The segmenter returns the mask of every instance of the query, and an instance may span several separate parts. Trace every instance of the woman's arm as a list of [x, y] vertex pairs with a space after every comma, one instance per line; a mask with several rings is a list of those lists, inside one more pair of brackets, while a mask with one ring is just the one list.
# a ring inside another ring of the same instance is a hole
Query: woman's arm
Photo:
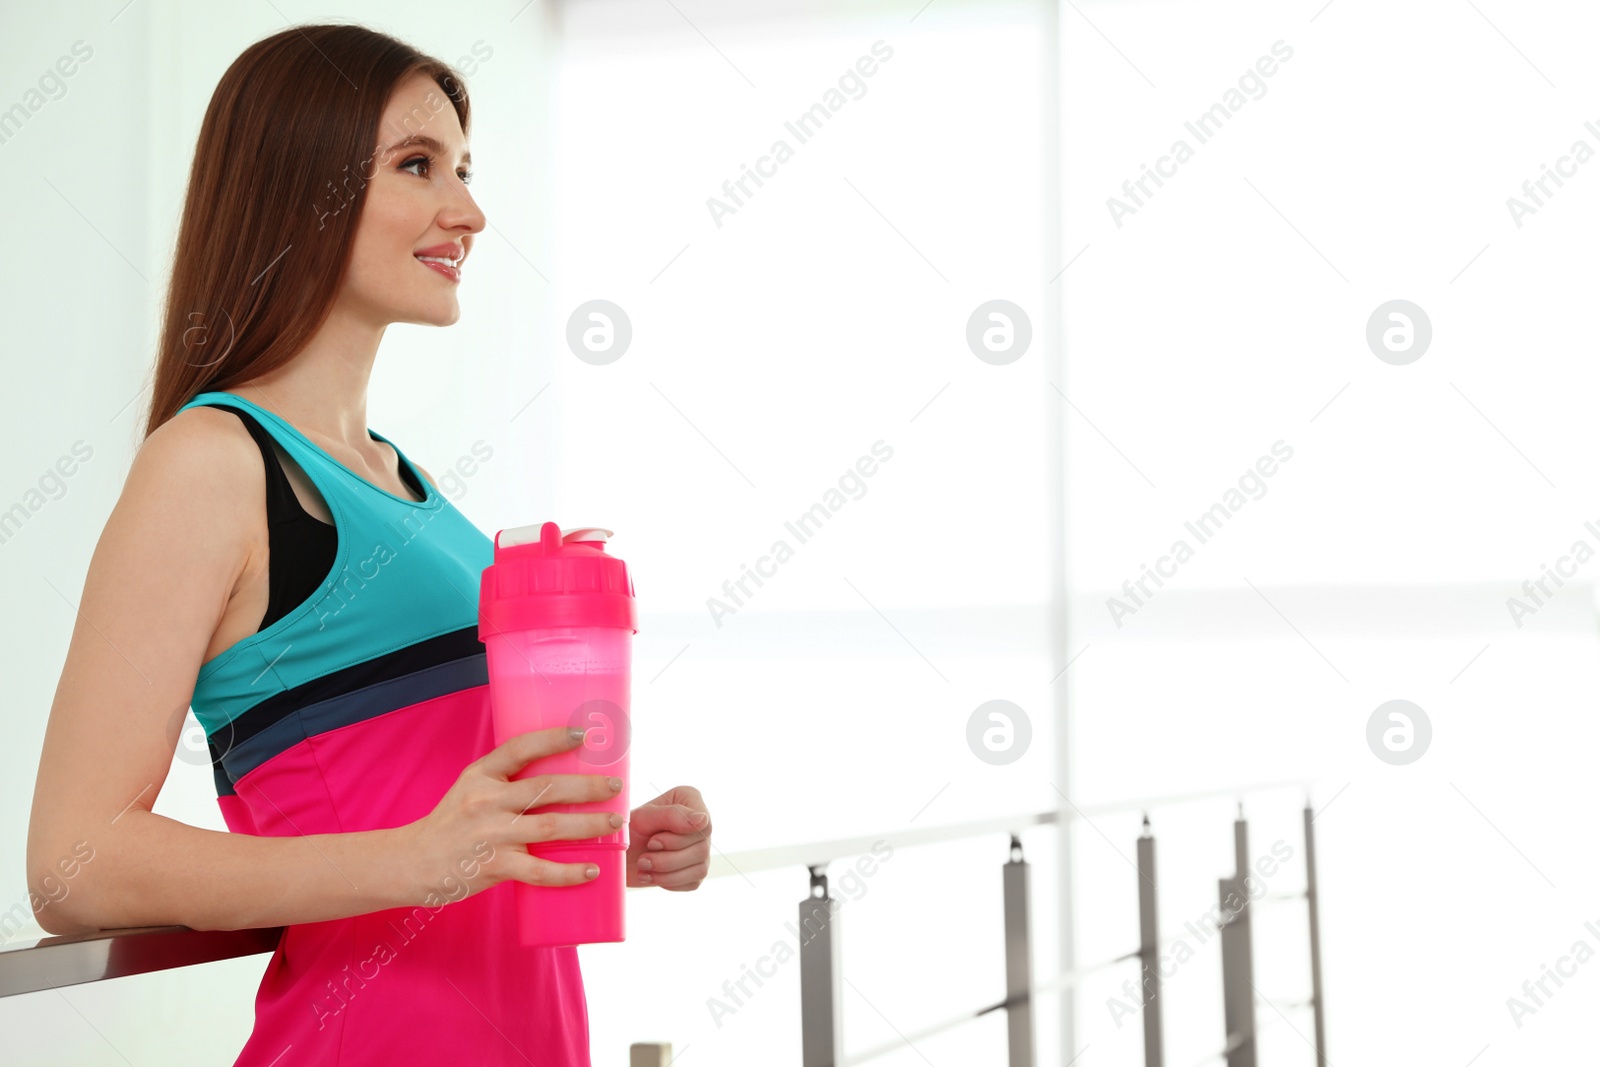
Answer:
[[144, 441], [93, 554], [69, 647], [47, 726], [29, 826], [26, 873], [37, 920], [51, 934], [173, 923], [197, 929], [238, 929], [334, 919], [419, 901], [426, 893], [409, 868], [408, 829], [287, 837], [261, 837], [195, 828], [151, 812], [167, 774], [200, 666], [231, 597], [265, 544], [265, 475], [259, 451], [237, 416], [197, 407], [176, 415]]

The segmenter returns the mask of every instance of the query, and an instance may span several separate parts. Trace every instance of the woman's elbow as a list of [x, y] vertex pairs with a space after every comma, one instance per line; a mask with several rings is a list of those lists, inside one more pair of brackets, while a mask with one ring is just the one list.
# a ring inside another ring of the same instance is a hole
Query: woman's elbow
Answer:
[[86, 867], [94, 857], [94, 850], [85, 839], [50, 853], [29, 854], [27, 886], [34, 922], [51, 935], [82, 933], [100, 928], [85, 910], [90, 880]]

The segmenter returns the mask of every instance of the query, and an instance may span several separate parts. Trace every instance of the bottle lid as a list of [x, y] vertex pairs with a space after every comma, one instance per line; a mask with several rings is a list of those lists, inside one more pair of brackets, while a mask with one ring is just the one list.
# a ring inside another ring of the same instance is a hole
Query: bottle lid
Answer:
[[570, 527], [563, 531], [553, 521], [498, 531], [496, 536], [493, 562], [483, 570], [480, 581], [479, 640], [505, 632], [556, 627], [613, 627], [637, 632], [634, 587], [624, 561], [604, 552], [611, 530], [595, 526]]
[[[501, 530], [497, 535], [495, 543], [497, 548], [515, 546], [540, 541], [543, 523]], [[591, 526], [565, 528], [560, 531], [561, 542], [575, 541], [598, 541], [603, 543], [614, 534], [612, 530]]]

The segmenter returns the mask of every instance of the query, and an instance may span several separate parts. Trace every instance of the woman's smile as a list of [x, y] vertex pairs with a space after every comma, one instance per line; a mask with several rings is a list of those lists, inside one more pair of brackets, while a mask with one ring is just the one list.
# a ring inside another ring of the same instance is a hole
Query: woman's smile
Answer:
[[418, 251], [413, 254], [417, 261], [441, 274], [453, 282], [460, 282], [460, 273], [466, 254], [464, 244], [445, 243]]
[[459, 269], [439, 260], [417, 257], [420, 263], [445, 277], [453, 282], [459, 282], [460, 278]]

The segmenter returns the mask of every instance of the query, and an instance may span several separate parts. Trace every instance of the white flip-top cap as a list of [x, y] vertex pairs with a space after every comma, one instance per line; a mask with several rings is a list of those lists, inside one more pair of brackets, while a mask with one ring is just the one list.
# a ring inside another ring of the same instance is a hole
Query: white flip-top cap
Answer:
[[[510, 547], [539, 541], [543, 523], [502, 530], [498, 535], [497, 544], [501, 547]], [[612, 530], [591, 526], [582, 526], [561, 529], [563, 542], [572, 541], [605, 541], [614, 534]]]
[[604, 542], [614, 534], [612, 530], [596, 527], [574, 527], [562, 530], [562, 536], [563, 542], [570, 541], [599, 541]]

